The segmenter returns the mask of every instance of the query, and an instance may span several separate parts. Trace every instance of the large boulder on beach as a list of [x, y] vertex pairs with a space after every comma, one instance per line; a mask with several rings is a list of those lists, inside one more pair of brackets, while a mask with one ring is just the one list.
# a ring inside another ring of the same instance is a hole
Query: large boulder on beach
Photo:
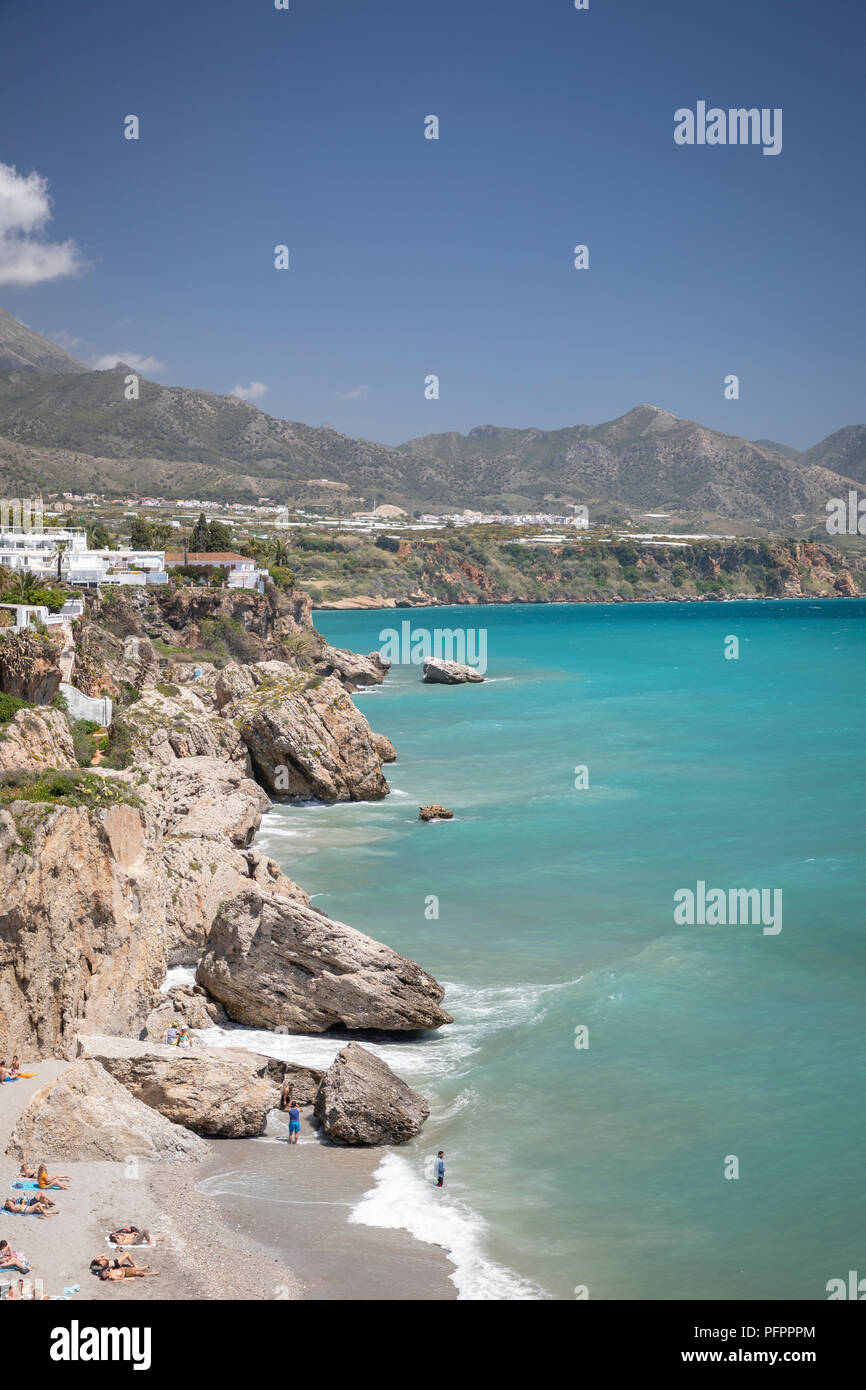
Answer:
[[164, 1044], [168, 1028], [176, 1021], [189, 1028], [201, 1030], [224, 1025], [228, 1017], [218, 1001], [212, 1000], [200, 986], [176, 986], [162, 995], [160, 1001], [149, 1014], [142, 1031], [142, 1038]]
[[255, 1137], [264, 1132], [269, 1111], [279, 1103], [279, 1090], [269, 1071], [269, 1059], [251, 1052], [204, 1048], [194, 1044], [190, 1050], [121, 1038], [90, 1036], [79, 1040], [83, 1056], [95, 1058], [108, 1073], [137, 1099], [175, 1123], [204, 1136], [228, 1138]]
[[315, 1114], [332, 1142], [350, 1145], [402, 1144], [417, 1133], [430, 1114], [426, 1099], [400, 1079], [382, 1059], [353, 1041], [341, 1050], [324, 1075], [315, 1102]]
[[247, 1025], [298, 1032], [323, 1032], [337, 1024], [352, 1029], [408, 1030], [434, 1028], [453, 1020], [440, 1006], [445, 989], [415, 963], [346, 924], [331, 919], [302, 902], [247, 889], [221, 905], [208, 936], [206, 949], [197, 969], [197, 982], [223, 1004], [231, 1018]]
[[451, 685], [457, 684], [482, 682], [485, 678], [479, 671], [469, 665], [437, 658], [433, 658], [423, 662], [423, 673], [422, 680], [426, 683], [437, 683]]
[[212, 1152], [205, 1141], [168, 1119], [133, 1096], [94, 1059], [83, 1059], [72, 1064], [64, 1073], [37, 1091], [13, 1128], [6, 1154], [19, 1160], [124, 1161], [135, 1156], [150, 1161], [200, 1161]]
[[313, 1105], [323, 1076], [321, 1071], [296, 1063], [270, 1058], [268, 1062], [268, 1073], [279, 1086], [282, 1095], [283, 1087], [287, 1087], [292, 1098], [298, 1105]]
[[267, 674], [264, 667], [281, 667], [281, 663], [262, 663], [258, 671], [265, 673], [255, 689], [225, 707], [222, 715], [233, 722], [247, 746], [259, 779], [270, 793], [283, 800], [313, 799], [328, 802], [382, 799], [389, 791], [370, 726], [337, 679], [333, 677], [307, 679], [289, 667]]

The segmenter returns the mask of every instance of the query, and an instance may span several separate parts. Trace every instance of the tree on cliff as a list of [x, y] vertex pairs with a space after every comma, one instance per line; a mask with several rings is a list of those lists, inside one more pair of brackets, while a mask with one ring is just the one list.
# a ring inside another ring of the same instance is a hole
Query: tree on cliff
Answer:
[[209, 550], [209, 539], [208, 524], [204, 512], [201, 512], [192, 530], [189, 541], [189, 549], [191, 553], [201, 553]]
[[135, 517], [132, 522], [130, 530], [131, 546], [137, 550], [163, 550], [168, 546], [174, 535], [174, 529], [166, 522], [152, 521], [139, 517]]
[[189, 541], [189, 549], [191, 553], [211, 553], [220, 551], [224, 552], [231, 549], [232, 541], [231, 531], [225, 523], [215, 520], [208, 523], [203, 512], [199, 516], [194, 526]]

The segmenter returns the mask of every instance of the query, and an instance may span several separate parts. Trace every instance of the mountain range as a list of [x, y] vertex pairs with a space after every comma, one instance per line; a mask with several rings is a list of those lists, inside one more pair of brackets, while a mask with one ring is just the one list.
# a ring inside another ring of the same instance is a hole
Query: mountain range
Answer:
[[551, 430], [479, 426], [468, 432], [433, 434], [393, 447], [342, 435], [332, 429], [279, 420], [238, 399], [184, 387], [167, 387], [140, 377], [140, 399], [126, 401], [123, 384], [129, 367], [96, 372], [0, 309], [0, 489], [8, 496], [63, 490], [96, 491], [111, 495], [143, 494], [248, 501], [264, 494], [279, 502], [324, 506], [344, 514], [378, 501], [418, 510], [564, 511], [569, 503], [587, 505], [591, 520], [642, 518], [648, 511], [668, 514], [667, 526], [700, 526], [734, 532], [803, 533], [825, 524], [827, 501], [866, 481], [866, 425], [846, 426], [803, 453], [765, 439], [755, 442], [714, 431], [646, 403], [609, 422]]

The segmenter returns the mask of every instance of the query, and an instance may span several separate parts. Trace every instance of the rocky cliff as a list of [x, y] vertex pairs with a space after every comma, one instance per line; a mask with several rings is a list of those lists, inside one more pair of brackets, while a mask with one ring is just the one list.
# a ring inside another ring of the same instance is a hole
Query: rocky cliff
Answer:
[[115, 721], [123, 729], [123, 765], [86, 773], [39, 773], [49, 761], [70, 768], [70, 739], [61, 711], [20, 712], [3, 744], [7, 785], [0, 785], [0, 1051], [72, 1056], [79, 1032], [136, 1037], [145, 1029], [169, 963], [201, 963], [200, 979], [233, 1018], [295, 1030], [322, 1030], [337, 1022], [352, 1028], [425, 1029], [450, 1021], [440, 1006], [443, 991], [432, 977], [385, 946], [313, 909], [302, 889], [250, 845], [270, 799], [251, 771], [279, 793], [337, 800], [387, 793], [381, 762], [395, 754], [387, 740], [373, 734], [336, 675], [321, 678], [291, 663], [272, 661], [195, 674], [192, 666], [180, 668], [184, 684], [152, 684], [122, 703]]

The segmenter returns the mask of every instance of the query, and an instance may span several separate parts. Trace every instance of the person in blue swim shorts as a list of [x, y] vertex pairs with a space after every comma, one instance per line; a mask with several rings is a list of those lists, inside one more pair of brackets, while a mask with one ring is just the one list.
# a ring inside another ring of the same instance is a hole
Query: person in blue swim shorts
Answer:
[[289, 1144], [297, 1144], [300, 1130], [300, 1109], [293, 1100], [289, 1110]]

